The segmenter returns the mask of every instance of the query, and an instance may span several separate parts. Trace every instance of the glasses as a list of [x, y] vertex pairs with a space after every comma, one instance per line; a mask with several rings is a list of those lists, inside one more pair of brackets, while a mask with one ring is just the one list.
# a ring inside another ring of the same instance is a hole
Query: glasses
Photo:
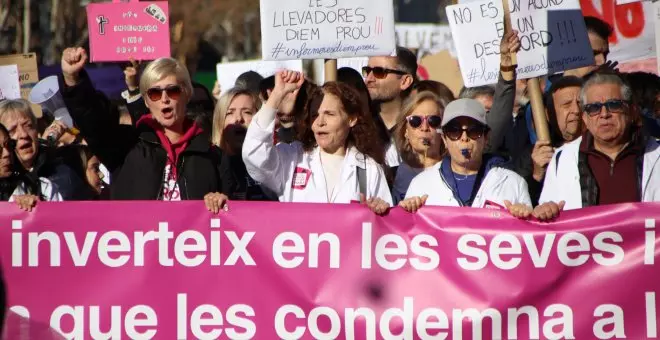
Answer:
[[441, 124], [441, 117], [436, 115], [426, 116], [411, 115], [406, 117], [408, 124], [413, 128], [419, 128], [425, 121], [430, 128], [437, 129]]
[[583, 107], [584, 112], [590, 116], [594, 116], [598, 115], [602, 112], [602, 108], [605, 107], [608, 113], [613, 114], [617, 114], [624, 113], [628, 105], [627, 101], [619, 100], [609, 100], [603, 103], [598, 102], [587, 104], [586, 103]]
[[175, 85], [170, 85], [163, 89], [157, 87], [151, 88], [147, 90], [147, 94], [148, 98], [152, 101], [157, 101], [161, 100], [164, 91], [170, 99], [175, 100], [179, 99], [183, 91], [181, 86]]
[[391, 74], [403, 75], [407, 74], [406, 72], [398, 70], [380, 67], [374, 67], [364, 66], [362, 69], [363, 76], [366, 78], [369, 74], [369, 73], [373, 73], [374, 77], [377, 79], [382, 79], [386, 78], [388, 74], [393, 73]]
[[463, 128], [458, 126], [447, 126], [443, 128], [443, 134], [449, 138], [450, 140], [455, 141], [459, 140], [462, 136], [464, 131], [471, 140], [476, 140], [480, 138], [485, 135], [489, 128], [482, 126], [471, 126], [467, 128]]

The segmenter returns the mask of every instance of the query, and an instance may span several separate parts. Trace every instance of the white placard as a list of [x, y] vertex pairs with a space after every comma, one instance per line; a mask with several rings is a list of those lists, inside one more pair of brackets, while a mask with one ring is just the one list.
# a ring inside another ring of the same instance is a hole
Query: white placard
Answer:
[[267, 60], [319, 59], [334, 59], [348, 57], [391, 55], [395, 52], [395, 40], [393, 2], [388, 0], [260, 0], [262, 47], [262, 59]]
[[623, 5], [636, 2], [640, 2], [643, 0], [616, 0], [616, 4], [619, 5]]
[[[357, 57], [355, 58], [343, 58], [337, 59], [337, 68], [349, 67], [361, 73], [362, 73], [362, 67], [367, 66], [369, 58], [367, 57]], [[323, 84], [325, 81], [325, 71], [324, 64], [322, 61], [314, 64], [316, 73], [317, 71], [319, 75], [316, 80], [319, 84]]]
[[21, 98], [19, 78], [18, 66], [14, 64], [12, 65], [6, 65], [0, 66], [0, 100], [9, 99], [19, 99]]
[[[590, 45], [579, 0], [524, 1], [512, 0], [510, 4], [512, 28], [518, 31], [521, 42], [521, 50], [517, 55], [518, 61], [517, 76], [524, 79], [535, 77], [594, 64], [593, 52]], [[498, 0], [485, 0], [450, 6], [446, 10], [453, 36], [465, 85], [469, 87], [496, 83], [499, 75], [499, 44], [504, 31], [502, 3]]]
[[227, 90], [234, 87], [236, 79], [245, 72], [254, 71], [258, 73], [264, 77], [268, 77], [275, 74], [279, 70], [287, 69], [302, 72], [303, 70], [303, 65], [302, 60], [278, 61], [268, 61], [254, 60], [252, 61], [248, 61], [221, 63], [217, 64], [216, 68], [217, 74], [217, 80], [223, 91]]
[[421, 24], [396, 24], [395, 28], [396, 30], [397, 45], [405, 47], [409, 49], [417, 49], [423, 53], [429, 53], [434, 54], [444, 50], [454, 51], [454, 49], [450, 27], [447, 25]]
[[[656, 1], [657, 2], [653, 2], [654, 21], [655, 27], [655, 39], [656, 51], [659, 51], [658, 47], [660, 46], [660, 3]], [[659, 62], [658, 63], [658, 74], [660, 74], [660, 54], [656, 54], [656, 58]]]

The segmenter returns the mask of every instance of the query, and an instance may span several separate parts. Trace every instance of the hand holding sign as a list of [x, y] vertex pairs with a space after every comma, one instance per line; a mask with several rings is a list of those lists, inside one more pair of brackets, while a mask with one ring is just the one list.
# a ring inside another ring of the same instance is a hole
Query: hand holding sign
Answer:
[[129, 58], [130, 65], [124, 69], [125, 80], [129, 91], [136, 91], [139, 87], [138, 70], [140, 63], [133, 58]]
[[63, 51], [61, 62], [61, 66], [65, 81], [68, 86], [75, 86], [78, 82], [79, 78], [79, 74], [83, 69], [88, 59], [87, 53], [85, 49], [79, 47], [77, 48], [68, 48]]
[[513, 56], [520, 50], [521, 45], [520, 40], [518, 35], [518, 31], [513, 30], [513, 31], [507, 33], [503, 36], [502, 41], [500, 45], [500, 65], [503, 67], [509, 67], [514, 66]]

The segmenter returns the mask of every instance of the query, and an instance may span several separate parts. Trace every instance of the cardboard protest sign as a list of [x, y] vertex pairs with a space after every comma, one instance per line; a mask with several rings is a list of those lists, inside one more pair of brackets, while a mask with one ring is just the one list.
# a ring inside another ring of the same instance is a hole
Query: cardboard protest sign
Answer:
[[244, 61], [238, 62], [220, 63], [216, 65], [217, 76], [217, 80], [223, 91], [227, 90], [234, 87], [236, 79], [244, 72], [253, 71], [258, 73], [264, 77], [268, 77], [275, 74], [277, 71], [285, 69], [303, 72], [303, 67], [302, 60], [280, 61], [268, 61], [255, 60], [251, 61]]
[[[518, 30], [522, 48], [518, 54], [518, 65], [517, 74], [519, 78], [530, 78], [591, 65], [594, 63], [593, 53], [589, 42], [583, 17], [578, 0], [538, 0], [530, 1], [512, 0], [510, 5], [512, 29]], [[449, 6], [446, 9], [454, 40], [465, 85], [469, 87], [496, 83], [499, 75], [499, 46], [504, 30], [502, 2], [498, 0], [486, 0]]]
[[90, 3], [87, 7], [88, 31], [89, 29], [91, 62], [126, 61], [131, 57], [137, 60], [152, 60], [162, 57], [170, 57], [169, 9], [167, 1], [147, 2], [134, 2], [123, 3]]
[[437, 53], [444, 50], [452, 50], [454, 47], [450, 28], [446, 25], [424, 24], [398, 24], [395, 26], [396, 32], [396, 37], [397, 45], [412, 49], [418, 50], [424, 53]]
[[426, 56], [419, 61], [419, 73], [422, 74], [423, 79], [438, 81], [449, 87], [456, 96], [457, 96], [463, 86], [463, 82], [458, 62], [454, 57], [452, 57], [449, 51], [445, 50], [436, 54]]
[[[31, 53], [27, 54], [21, 54], [0, 56], [0, 65], [16, 65], [18, 69], [21, 98], [28, 100], [29, 94], [32, 88], [39, 80], [37, 62], [37, 57], [35, 53]], [[40, 118], [42, 115], [42, 110], [39, 105], [31, 104], [32, 110], [36, 117]]]
[[376, 4], [374, 0], [300, 0], [296, 1], [260, 0], [262, 46], [262, 55], [264, 60], [319, 59], [325, 58], [332, 59], [347, 57], [390, 55], [395, 51], [394, 18], [392, 1], [380, 1]]
[[21, 98], [19, 78], [19, 74], [17, 65], [4, 65], [0, 67], [0, 100], [9, 99], [17, 99]]

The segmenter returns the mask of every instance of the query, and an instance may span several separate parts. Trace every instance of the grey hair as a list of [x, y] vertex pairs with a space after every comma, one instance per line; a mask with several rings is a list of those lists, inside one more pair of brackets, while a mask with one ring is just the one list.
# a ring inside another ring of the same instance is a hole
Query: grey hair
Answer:
[[607, 84], [617, 85], [620, 87], [622, 99], [629, 102], [632, 100], [632, 89], [628, 83], [621, 77], [619, 75], [606, 73], [596, 73], [589, 77], [588, 79], [583, 85], [580, 93], [581, 105], [588, 104], [586, 99], [586, 95], [587, 91], [591, 86]]
[[34, 114], [32, 110], [29, 102], [23, 99], [9, 99], [0, 101], [0, 122], [6, 114], [14, 112], [18, 112], [25, 115], [30, 119], [32, 124], [36, 127], [37, 123], [37, 118]]
[[469, 87], [471, 88], [463, 87], [459, 94], [459, 99], [475, 99], [480, 96], [487, 96], [494, 97], [495, 91], [494, 86], [484, 85], [486, 86]]

